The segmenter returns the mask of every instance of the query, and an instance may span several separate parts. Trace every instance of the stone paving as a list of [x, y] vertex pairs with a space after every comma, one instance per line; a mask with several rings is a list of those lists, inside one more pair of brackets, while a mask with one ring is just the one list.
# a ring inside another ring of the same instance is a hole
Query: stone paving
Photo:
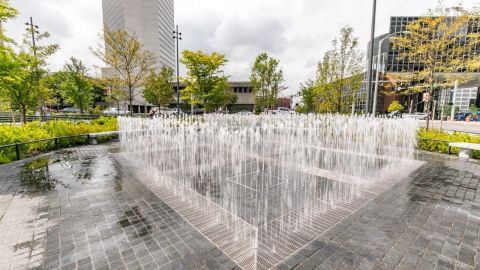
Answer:
[[77, 148], [72, 151], [62, 151], [47, 157], [50, 163], [47, 167], [39, 168], [35, 167], [35, 177], [41, 177], [48, 170], [52, 178], [43, 181], [56, 184], [55, 190], [49, 191], [44, 189], [46, 185], [31, 187], [22, 182], [21, 178], [31, 177], [32, 173], [19, 166], [27, 163], [27, 168], [37, 166], [29, 161], [0, 167], [0, 269], [231, 269], [236, 267], [235, 263], [228, 258], [170, 208], [139, 183], [119, 174], [109, 153], [115, 147], [103, 146]]
[[[116, 144], [80, 147], [21, 162], [0, 166], [0, 269], [238, 269], [237, 265], [226, 256], [141, 183], [121, 173], [110, 153], [116, 152]], [[372, 201], [336, 226], [278, 265], [275, 269], [480, 269], [480, 164], [475, 162], [465, 162], [436, 155], [420, 154], [419, 159], [427, 161], [426, 165], [406, 179]]]

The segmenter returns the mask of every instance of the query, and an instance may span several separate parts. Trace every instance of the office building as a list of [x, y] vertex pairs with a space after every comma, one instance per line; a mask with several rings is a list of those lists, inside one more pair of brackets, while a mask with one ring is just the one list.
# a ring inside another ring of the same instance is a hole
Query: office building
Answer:
[[[125, 30], [135, 35], [143, 46], [143, 49], [153, 53], [156, 59], [156, 63], [155, 68], [168, 67], [175, 69], [175, 42], [172, 33], [174, 29], [174, 0], [102, 0], [103, 16], [104, 28], [111, 30]], [[143, 89], [139, 88], [134, 90], [132, 106], [128, 105], [128, 110], [137, 113], [147, 113], [146, 109], [152, 106], [143, 99]], [[102, 76], [107, 77], [114, 76], [116, 72], [112, 69], [107, 67], [102, 70]]]
[[126, 30], [130, 33], [136, 35], [138, 39], [145, 49], [151, 52], [155, 55], [159, 66], [165, 66], [175, 69], [175, 44], [171, 34], [174, 29], [174, 0], [102, 0], [104, 27], [111, 30]]
[[[393, 100], [399, 100], [406, 108], [410, 104], [414, 105], [413, 111], [423, 111], [425, 108], [423, 101], [423, 93], [418, 93], [408, 96], [398, 94], [407, 88], [398, 83], [395, 79], [399, 74], [403, 77], [412, 75], [423, 70], [422, 64], [400, 58], [401, 50], [392, 46], [388, 37], [405, 32], [408, 24], [418, 20], [419, 17], [391, 17], [390, 24], [390, 32], [377, 37], [374, 44], [374, 57], [372, 77], [373, 82], [370, 89], [370, 101], [369, 108], [372, 108], [373, 104], [375, 85], [378, 83], [377, 105], [374, 111], [378, 114], [385, 114], [389, 105]], [[450, 100], [447, 103], [458, 107], [463, 111], [468, 110], [468, 105], [475, 101], [477, 93], [476, 90], [480, 84], [479, 75], [480, 70], [468, 71], [460, 70], [453, 74], [458, 78], [459, 84], [456, 90], [459, 95], [447, 95]], [[355, 105], [357, 113], [364, 112], [365, 107], [368, 76], [365, 72], [361, 89], [358, 94]], [[477, 20], [473, 20], [462, 29], [469, 33], [476, 33], [480, 32], [480, 25]], [[480, 45], [468, 54], [463, 58], [468, 59], [473, 56], [480, 54]], [[436, 102], [440, 102], [443, 91], [438, 91], [434, 97]], [[377, 83], [376, 79], [377, 69], [379, 73], [379, 79]], [[381, 47], [379, 55], [378, 47], [381, 41]], [[380, 64], [377, 68], [377, 61], [380, 57]], [[436, 75], [442, 77], [441, 72]], [[371, 58], [367, 56], [367, 61]], [[436, 106], [437, 110], [441, 106]], [[446, 89], [449, 91], [453, 89]]]

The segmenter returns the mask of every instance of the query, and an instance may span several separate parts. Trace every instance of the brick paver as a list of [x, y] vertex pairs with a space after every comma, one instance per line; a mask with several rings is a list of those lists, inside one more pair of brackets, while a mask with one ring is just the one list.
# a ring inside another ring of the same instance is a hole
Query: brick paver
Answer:
[[480, 188], [480, 165], [475, 162], [465, 162], [439, 155], [421, 155], [420, 159], [426, 160], [427, 164], [406, 180], [398, 184], [387, 192], [381, 195], [330, 231], [312, 242], [305, 248], [276, 267], [278, 269], [443, 269], [480, 269]]
[[[31, 163], [34, 159], [0, 166], [0, 269], [231, 269], [239, 267], [140, 182], [124, 175], [111, 155], [117, 148], [113, 145], [79, 147], [38, 158], [36, 163]], [[480, 269], [480, 164], [473, 162], [465, 162], [429, 154], [418, 157], [428, 163], [408, 178], [379, 196], [336, 226], [282, 262], [276, 269]], [[25, 181], [33, 177], [44, 177], [49, 175], [46, 186], [57, 185], [53, 191], [37, 186], [27, 185]], [[48, 160], [48, 168], [42, 162]], [[34, 171], [24, 169], [34, 167]]]
[[[169, 207], [140, 183], [122, 175], [115, 169], [116, 165], [110, 154], [116, 147], [108, 146], [82, 147], [64, 151], [47, 156], [51, 163], [49, 169], [51, 175], [60, 179], [54, 191], [41, 190], [27, 186], [21, 181], [21, 177], [29, 177], [21, 166], [31, 161], [0, 166], [0, 269], [234, 269], [236, 265]], [[41, 174], [47, 169], [43, 168], [35, 172]]]

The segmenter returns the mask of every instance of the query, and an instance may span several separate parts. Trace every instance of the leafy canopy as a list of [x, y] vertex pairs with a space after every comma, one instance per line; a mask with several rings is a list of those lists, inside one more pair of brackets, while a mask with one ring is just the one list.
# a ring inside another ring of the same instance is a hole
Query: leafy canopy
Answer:
[[303, 111], [307, 112], [332, 113], [347, 113], [351, 111], [351, 108], [361, 86], [364, 54], [359, 48], [359, 39], [353, 35], [353, 28], [347, 26], [341, 29], [339, 37], [335, 38], [332, 42], [332, 48], [326, 52], [322, 60], [317, 67], [317, 77], [315, 81], [308, 81], [306, 85], [302, 85], [300, 95], [303, 100]]
[[158, 73], [151, 69], [150, 75], [146, 77], [145, 87], [144, 92], [144, 99], [148, 102], [157, 106], [167, 106], [174, 101], [174, 94], [172, 82], [173, 80], [173, 69], [166, 67], [162, 67]]
[[388, 107], [388, 112], [399, 111], [403, 111], [404, 107], [405, 106], [403, 106], [397, 101], [393, 101]]
[[82, 62], [82, 61], [72, 57], [69, 62], [65, 64], [63, 72], [64, 76], [64, 81], [60, 84], [61, 93], [62, 97], [69, 103], [73, 105], [80, 110], [81, 113], [88, 109], [92, 103], [94, 98], [93, 87], [90, 80], [87, 75], [88, 70]]
[[188, 103], [194, 105], [202, 105], [208, 112], [223, 107], [236, 101], [236, 96], [230, 89], [228, 82], [228, 77], [224, 75], [223, 67], [228, 62], [225, 58], [225, 55], [214, 52], [209, 54], [199, 51], [193, 51], [185, 50], [182, 54], [181, 63], [185, 65], [187, 69], [187, 75], [182, 81], [188, 85], [182, 92], [182, 99]]
[[443, 88], [452, 87], [459, 78], [453, 74], [460, 72], [471, 72], [480, 70], [480, 55], [476, 50], [480, 43], [480, 33], [476, 33], [466, 30], [471, 27], [476, 28], [480, 23], [480, 16], [461, 7], [446, 7], [441, 4], [436, 8], [431, 10], [427, 15], [419, 18], [406, 26], [405, 33], [391, 39], [394, 48], [400, 51], [399, 60], [417, 65], [419, 69], [403, 76], [396, 74], [392, 77], [398, 80], [400, 85], [405, 87], [404, 93], [409, 94], [427, 91], [434, 92], [434, 87]]
[[122, 81], [128, 91], [128, 97], [130, 105], [132, 105], [134, 96], [134, 90], [143, 86], [145, 77], [147, 76], [156, 63], [155, 56], [149, 51], [144, 49], [142, 45], [134, 34], [131, 34], [124, 30], [116, 30], [116, 31], [105, 29], [103, 35], [105, 46], [99, 43], [96, 49], [91, 49], [92, 53], [99, 59], [112, 68], [116, 72], [112, 76]]
[[256, 58], [251, 71], [250, 80], [252, 84], [253, 91], [256, 95], [255, 106], [261, 110], [264, 110], [268, 108], [273, 109], [275, 108], [277, 101], [278, 94], [284, 89], [283, 83], [284, 81], [283, 72], [280, 66], [280, 61], [270, 56], [266, 53], [260, 53]]

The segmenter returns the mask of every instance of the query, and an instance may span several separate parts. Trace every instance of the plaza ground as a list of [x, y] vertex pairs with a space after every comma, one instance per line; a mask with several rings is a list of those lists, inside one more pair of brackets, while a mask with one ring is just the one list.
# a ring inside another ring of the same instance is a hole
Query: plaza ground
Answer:
[[[87, 146], [61, 151], [37, 158], [0, 166], [0, 269], [238, 269], [240, 268], [164, 202], [139, 181], [122, 172], [112, 155], [118, 151], [116, 144], [95, 146]], [[420, 153], [418, 159], [426, 161], [425, 165], [387, 191], [379, 196], [278, 265], [276, 269], [480, 269], [480, 164], [476, 162], [464, 162], [452, 157]]]

